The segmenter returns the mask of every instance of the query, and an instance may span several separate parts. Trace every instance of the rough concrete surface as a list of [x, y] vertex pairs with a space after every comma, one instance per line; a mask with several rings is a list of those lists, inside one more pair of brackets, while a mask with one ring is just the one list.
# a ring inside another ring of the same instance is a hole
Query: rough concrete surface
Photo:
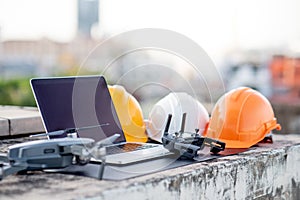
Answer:
[[249, 151], [237, 155], [220, 158], [211, 161], [194, 164], [157, 173], [122, 181], [101, 181], [91, 178], [56, 173], [32, 172], [25, 175], [13, 175], [8, 177], [0, 182], [0, 199], [100, 199], [167, 199], [300, 199], [300, 135], [274, 135], [275, 143], [271, 146], [252, 147]]

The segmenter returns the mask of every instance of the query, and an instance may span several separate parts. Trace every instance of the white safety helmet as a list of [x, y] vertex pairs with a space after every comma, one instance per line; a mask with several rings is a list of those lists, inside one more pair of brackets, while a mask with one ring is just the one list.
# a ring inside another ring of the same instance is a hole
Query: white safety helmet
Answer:
[[162, 137], [166, 123], [168, 115], [172, 113], [172, 118], [169, 130], [169, 133], [173, 133], [180, 130], [181, 126], [181, 122], [183, 113], [187, 113], [186, 117], [185, 128], [185, 132], [190, 132], [194, 133], [195, 129], [199, 129], [199, 134], [202, 134], [206, 128], [209, 121], [209, 116], [207, 111], [201, 103], [191, 96], [186, 93], [170, 93], [155, 104], [149, 114], [148, 122], [147, 127], [147, 131], [148, 137], [158, 142], [162, 142]]

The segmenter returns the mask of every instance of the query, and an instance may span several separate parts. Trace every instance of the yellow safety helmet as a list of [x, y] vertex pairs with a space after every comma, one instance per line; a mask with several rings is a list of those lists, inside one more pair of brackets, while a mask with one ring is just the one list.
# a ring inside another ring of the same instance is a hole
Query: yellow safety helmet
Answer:
[[145, 125], [144, 123], [142, 111], [140, 106], [137, 100], [130, 94], [125, 90], [125, 88], [119, 85], [115, 85], [111, 86], [109, 84], [108, 88], [119, 119], [127, 142], [145, 142], [148, 140], [147, 136], [145, 132]]
[[262, 94], [252, 89], [245, 87], [241, 87], [230, 91], [221, 97], [216, 104], [212, 112], [210, 122], [205, 136], [218, 139], [226, 143], [226, 148], [248, 148], [264, 139], [264, 137], [274, 129], [280, 130], [281, 126], [277, 122], [271, 105], [267, 99]]

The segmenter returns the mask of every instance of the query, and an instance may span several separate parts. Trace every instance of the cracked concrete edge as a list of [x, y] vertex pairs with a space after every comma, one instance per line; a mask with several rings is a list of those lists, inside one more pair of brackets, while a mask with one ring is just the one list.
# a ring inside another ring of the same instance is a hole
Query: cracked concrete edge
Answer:
[[201, 164], [190, 166], [188, 167], [194, 167], [194, 170], [185, 171], [186, 166], [177, 171], [175, 175], [166, 176], [162, 179], [158, 179], [141, 184], [137, 183], [124, 188], [119, 187], [115, 190], [103, 191], [102, 197], [97, 199], [122, 199], [121, 196], [126, 196], [126, 199], [193, 199], [248, 199], [259, 198], [264, 199], [269, 198], [271, 199], [276, 198], [299, 199], [300, 187], [300, 170], [298, 167], [300, 163], [300, 145], [278, 149], [259, 155], [259, 153], [250, 154], [235, 156], [230, 156], [216, 160], [204, 166]]

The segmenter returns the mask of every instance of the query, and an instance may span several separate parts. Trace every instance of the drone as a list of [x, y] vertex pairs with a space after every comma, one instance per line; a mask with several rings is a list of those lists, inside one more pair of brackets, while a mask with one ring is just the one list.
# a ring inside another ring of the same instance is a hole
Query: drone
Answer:
[[199, 155], [199, 151], [204, 149], [205, 145], [206, 146], [210, 147], [210, 152], [214, 154], [217, 154], [225, 149], [225, 143], [211, 138], [201, 136], [198, 134], [199, 130], [200, 129], [195, 129], [195, 133], [189, 133], [184, 131], [186, 118], [187, 113], [183, 113], [182, 117], [181, 128], [179, 132], [176, 132], [172, 134], [169, 133], [169, 129], [172, 117], [171, 113], [168, 116], [167, 121], [162, 139], [163, 146], [171, 152], [176, 153], [174, 154], [180, 155], [180, 159], [181, 158], [193, 159]]
[[[71, 165], [84, 165], [90, 162], [91, 158], [94, 158], [101, 161], [98, 177], [101, 180], [103, 176], [105, 163], [106, 151], [106, 146], [112, 144], [121, 134], [115, 134], [96, 143], [93, 139], [87, 138], [81, 138], [77, 137], [77, 131], [84, 129], [93, 128], [96, 126], [89, 126], [91, 127], [74, 128], [56, 131], [43, 134], [38, 134], [33, 136], [39, 136], [43, 135], [52, 136], [57, 136], [67, 134], [67, 137], [48, 140], [40, 140], [21, 143], [10, 146], [7, 155], [0, 155], [0, 180], [9, 175], [21, 172], [50, 169], [58, 169], [67, 167]], [[98, 126], [109, 125], [107, 124], [103, 124]]]

